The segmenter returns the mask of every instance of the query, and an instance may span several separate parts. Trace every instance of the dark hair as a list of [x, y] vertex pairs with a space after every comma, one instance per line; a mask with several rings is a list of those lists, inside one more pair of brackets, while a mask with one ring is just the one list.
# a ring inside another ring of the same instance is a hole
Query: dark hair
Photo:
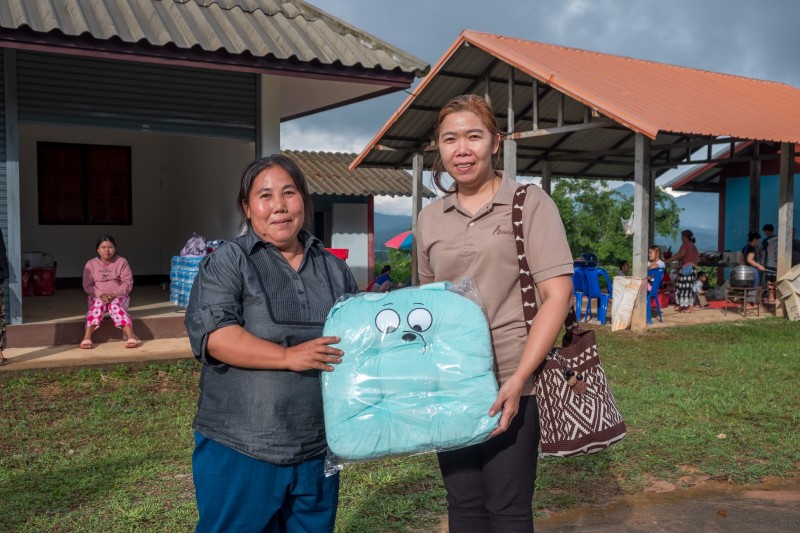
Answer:
[[686, 229], [681, 232], [681, 236], [686, 236], [688, 240], [689, 240], [694, 244], [696, 241], [691, 230]]
[[391, 265], [388, 264], [381, 268], [380, 274], [384, 274], [391, 271]]
[[626, 260], [623, 260], [619, 261], [618, 265], [621, 270], [624, 265], [628, 265], [630, 263]]
[[304, 228], [312, 228], [313, 207], [305, 178], [299, 166], [291, 159], [281, 154], [272, 154], [254, 160], [246, 166], [241, 177], [240, 188], [237, 199], [237, 205], [241, 212], [243, 228], [249, 224], [244, 207], [248, 202], [254, 179], [263, 171], [275, 167], [283, 168], [291, 177], [300, 194], [304, 204]]
[[95, 250], [97, 250], [103, 242], [107, 241], [111, 242], [114, 246], [116, 249], [116, 243], [114, 238], [110, 235], [108, 235], [104, 234], [99, 236], [96, 242]]
[[[435, 128], [435, 138], [438, 144], [438, 139], [442, 122], [450, 114], [462, 112], [470, 112], [476, 114], [488, 130], [492, 138], [500, 132], [492, 106], [483, 97], [473, 94], [465, 94], [453, 98], [440, 109]], [[457, 182], [450, 189], [446, 189], [441, 182], [441, 177], [445, 169], [438, 149], [435, 153], [433, 168], [433, 180], [437, 188], [445, 193], [453, 193], [457, 191]], [[498, 150], [497, 157], [499, 160], [500, 150]]]
[[700, 278], [702, 276], [707, 276], [707, 273], [704, 271], [698, 271], [697, 273], [697, 277]]
[[750, 242], [756, 239], [760, 239], [761, 237], [759, 233], [757, 232], [749, 232], [748, 235], [748, 242]]
[[762, 229], [764, 231], [774, 232], [774, 226], [771, 224], [765, 224]]

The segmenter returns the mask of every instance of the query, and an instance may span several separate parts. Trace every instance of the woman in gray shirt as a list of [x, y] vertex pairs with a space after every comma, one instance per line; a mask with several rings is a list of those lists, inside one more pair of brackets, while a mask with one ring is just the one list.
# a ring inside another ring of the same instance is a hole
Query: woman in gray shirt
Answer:
[[340, 339], [320, 336], [327, 313], [339, 296], [359, 291], [352, 274], [344, 262], [325, 250], [322, 243], [304, 228], [314, 212], [303, 174], [294, 162], [280, 154], [254, 160], [243, 172], [238, 199], [247, 231], [217, 249], [201, 263], [184, 320], [195, 356], [202, 364], [198, 410], [194, 423], [196, 447], [193, 456], [193, 473], [199, 512], [198, 531], [333, 531], [338, 495], [338, 475], [324, 476], [325, 440], [319, 371], [332, 371], [344, 354], [334, 346]]

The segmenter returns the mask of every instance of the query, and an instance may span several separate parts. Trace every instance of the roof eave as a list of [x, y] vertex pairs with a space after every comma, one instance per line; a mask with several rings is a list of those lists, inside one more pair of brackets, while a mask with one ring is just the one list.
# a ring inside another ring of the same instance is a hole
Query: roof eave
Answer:
[[25, 28], [13, 29], [0, 28], [0, 47], [13, 48], [41, 52], [189, 67], [262, 74], [307, 77], [317, 79], [354, 82], [396, 87], [400, 89], [408, 87], [417, 77], [417, 70], [411, 71], [372, 69], [356, 66], [346, 66], [339, 64], [328, 64], [270, 57], [256, 57], [250, 54], [232, 54], [222, 50], [210, 52], [194, 47], [190, 49], [182, 49], [173, 45], [157, 46], [145, 42], [127, 43], [118, 38], [100, 40], [87, 35], [72, 38], [58, 31], [41, 34]]

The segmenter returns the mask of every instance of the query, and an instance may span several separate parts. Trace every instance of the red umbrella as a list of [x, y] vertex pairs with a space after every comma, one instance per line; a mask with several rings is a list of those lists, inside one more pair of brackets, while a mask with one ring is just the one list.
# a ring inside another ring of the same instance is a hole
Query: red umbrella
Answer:
[[405, 231], [393, 237], [384, 243], [387, 247], [407, 251], [411, 250], [413, 239], [413, 235], [412, 231]]

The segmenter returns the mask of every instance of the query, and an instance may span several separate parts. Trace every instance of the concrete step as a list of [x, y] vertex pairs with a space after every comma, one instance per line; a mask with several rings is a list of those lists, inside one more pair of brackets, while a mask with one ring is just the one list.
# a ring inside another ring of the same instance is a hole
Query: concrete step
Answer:
[[[80, 343], [84, 333], [84, 320], [74, 320], [72, 321], [56, 321], [14, 325], [7, 325], [7, 348], [20, 348], [49, 346], [76, 345]], [[135, 334], [144, 341], [158, 339], [169, 339], [187, 337], [182, 316], [157, 317], [133, 318], [133, 329]], [[107, 317], [92, 337], [98, 343], [121, 338], [122, 334]]]

